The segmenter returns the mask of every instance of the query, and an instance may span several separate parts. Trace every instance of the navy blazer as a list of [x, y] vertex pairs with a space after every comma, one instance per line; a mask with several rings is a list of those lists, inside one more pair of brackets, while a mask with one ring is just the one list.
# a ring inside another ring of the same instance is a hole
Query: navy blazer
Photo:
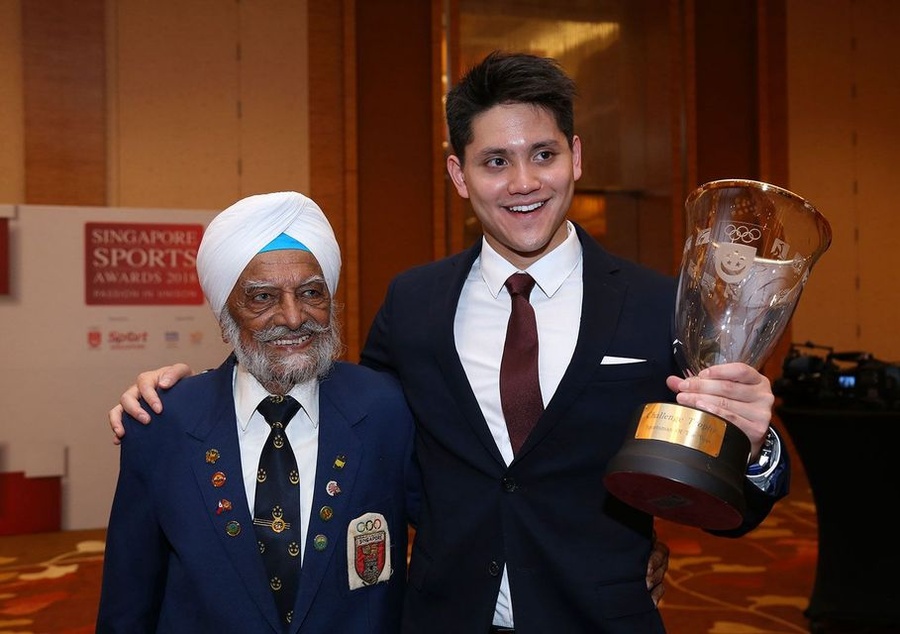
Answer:
[[[133, 634], [141, 632], [243, 634], [282, 632], [255, 535], [242, 477], [232, 385], [233, 355], [218, 369], [183, 380], [162, 395], [164, 411], [145, 426], [126, 416], [119, 478], [109, 524], [97, 631]], [[398, 631], [406, 574], [408, 531], [407, 513], [416, 511], [419, 480], [412, 458], [414, 423], [395, 378], [354, 364], [338, 363], [320, 385], [320, 426], [314, 499], [303, 564], [291, 632], [381, 633]], [[348, 572], [355, 564], [348, 556], [349, 523], [368, 512], [382, 513], [387, 520], [393, 576], [387, 581], [350, 591]]]
[[[506, 467], [471, 389], [454, 345], [453, 324], [461, 289], [481, 246], [481, 240], [466, 252], [404, 272], [393, 280], [370, 332], [362, 356], [363, 364], [398, 375], [417, 423], [416, 446], [425, 495], [411, 557], [404, 621], [404, 632], [484, 633], [491, 625], [504, 565], [508, 567], [517, 633], [542, 634], [553, 631], [627, 634], [664, 632], [664, 627], [644, 582], [653, 529], [653, 517], [629, 507], [607, 492], [602, 481], [608, 461], [623, 444], [636, 409], [647, 402], [672, 402], [673, 396], [664, 382], [667, 376], [680, 373], [673, 357], [671, 324], [674, 307], [675, 280], [609, 254], [579, 227], [575, 227], [583, 247], [583, 309], [575, 352], [558, 388], [512, 465]], [[747, 481], [748, 514], [744, 525], [727, 534], [740, 535], [757, 525], [788, 488], [785, 476], [768, 496]], [[610, 356], [643, 359], [643, 363], [603, 364], [603, 359]]]

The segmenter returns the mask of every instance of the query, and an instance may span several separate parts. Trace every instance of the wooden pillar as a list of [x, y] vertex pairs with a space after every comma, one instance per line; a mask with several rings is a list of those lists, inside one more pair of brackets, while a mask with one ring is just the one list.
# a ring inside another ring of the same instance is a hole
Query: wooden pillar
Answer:
[[22, 2], [25, 178], [25, 202], [32, 204], [105, 205], [107, 185], [105, 18], [105, 0], [58, 0], [53, 2]]

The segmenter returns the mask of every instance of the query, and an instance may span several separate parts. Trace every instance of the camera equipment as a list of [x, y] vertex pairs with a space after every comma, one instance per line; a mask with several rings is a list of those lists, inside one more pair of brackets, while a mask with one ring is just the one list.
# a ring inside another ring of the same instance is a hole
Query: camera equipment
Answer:
[[900, 365], [882, 361], [865, 352], [834, 352], [833, 348], [806, 342], [792, 344], [782, 366], [782, 376], [773, 382], [773, 391], [787, 406], [798, 407], [861, 410], [900, 410]]

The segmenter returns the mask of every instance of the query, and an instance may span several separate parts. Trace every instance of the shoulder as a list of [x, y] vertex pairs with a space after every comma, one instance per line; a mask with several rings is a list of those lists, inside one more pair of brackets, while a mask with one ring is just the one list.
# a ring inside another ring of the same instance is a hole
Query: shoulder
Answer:
[[224, 398], [231, 398], [233, 360], [229, 359], [217, 368], [196, 374], [182, 379], [169, 389], [161, 390], [159, 396], [164, 410], [159, 414], [154, 412], [141, 400], [142, 407], [151, 416], [151, 423], [147, 425], [141, 424], [128, 415], [123, 416], [123, 421], [126, 425], [126, 438], [132, 427], [155, 435], [171, 433], [189, 426], [214, 405], [218, 405]]
[[468, 272], [481, 250], [481, 244], [479, 240], [475, 245], [461, 252], [436, 260], [411, 267], [397, 274], [391, 281], [391, 286], [414, 286], [434, 283], [435, 278], [458, 275], [462, 271]]
[[340, 361], [335, 364], [330, 372], [321, 380], [320, 389], [322, 396], [336, 403], [343, 403], [345, 407], [354, 406], [362, 410], [375, 411], [379, 410], [403, 413], [409, 411], [400, 381], [392, 374], [349, 362]]
[[629, 283], [638, 283], [646, 287], [663, 292], [673, 293], [676, 285], [676, 278], [672, 275], [657, 270], [645, 265], [612, 253], [607, 250], [576, 224], [576, 229], [582, 244], [585, 272], [591, 274], [606, 273]]
[[362, 365], [345, 361], [337, 361], [327, 375], [322, 379], [321, 388], [355, 391], [370, 391], [374, 393], [384, 393], [388, 395], [402, 394], [402, 389], [397, 378], [391, 374], [373, 369]]
[[173, 386], [159, 395], [166, 409], [170, 405], [177, 407], [190, 404], [206, 396], [217, 397], [219, 392], [226, 390], [231, 394], [234, 364], [233, 355], [217, 368], [203, 371], [180, 380]]

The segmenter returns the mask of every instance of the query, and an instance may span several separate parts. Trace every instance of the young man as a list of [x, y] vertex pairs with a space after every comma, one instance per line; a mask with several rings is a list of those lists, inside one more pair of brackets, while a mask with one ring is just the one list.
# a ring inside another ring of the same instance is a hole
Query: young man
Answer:
[[[581, 170], [581, 141], [574, 131], [574, 85], [555, 61], [530, 55], [493, 53], [472, 69], [447, 96], [446, 113], [453, 151], [446, 164], [459, 195], [470, 200], [483, 229], [483, 238], [465, 252], [401, 273], [391, 284], [362, 351], [362, 364], [398, 375], [417, 423], [416, 453], [423, 475], [423, 504], [411, 558], [403, 626], [404, 632], [583, 632], [617, 634], [651, 634], [665, 631], [645, 579], [653, 537], [653, 518], [620, 502], [606, 491], [602, 480], [609, 460], [622, 447], [634, 409], [643, 403], [673, 400], [723, 416], [747, 433], [755, 461], [769, 432], [773, 397], [768, 379], [746, 364], [723, 364], [683, 380], [673, 357], [671, 324], [675, 281], [610, 254], [566, 217]], [[500, 380], [511, 300], [505, 281], [519, 271], [536, 280], [529, 299], [536, 317], [540, 403], [544, 410], [520, 447], [510, 440]], [[787, 455], [781, 451], [781, 460], [745, 486], [748, 508], [745, 523], [726, 535], [739, 536], [757, 526], [788, 489]], [[121, 401], [132, 412], [140, 393], [156, 408], [155, 385], [169, 386], [188, 370], [183, 365], [143, 375]], [[109, 413], [115, 429], [117, 408]]]
[[[235, 632], [394, 632], [399, 628], [406, 579], [408, 516], [417, 508], [420, 479], [412, 459], [414, 423], [398, 383], [389, 375], [334, 359], [342, 352], [334, 300], [341, 265], [339, 248], [326, 217], [313, 201], [293, 191], [252, 196], [236, 203], [211, 220], [198, 250], [197, 269], [204, 294], [234, 352], [218, 369], [187, 379], [165, 394], [162, 421], [145, 427], [126, 417], [128, 432], [121, 445], [121, 466], [107, 537], [97, 632]], [[280, 403], [291, 403], [289, 410], [268, 414]]]

